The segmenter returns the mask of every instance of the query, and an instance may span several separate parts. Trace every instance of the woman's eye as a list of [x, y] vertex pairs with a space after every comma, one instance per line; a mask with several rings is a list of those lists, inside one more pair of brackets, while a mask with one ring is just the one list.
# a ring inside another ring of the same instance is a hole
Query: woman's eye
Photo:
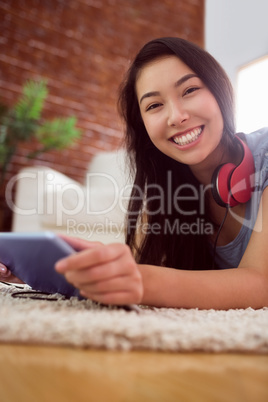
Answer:
[[146, 111], [152, 110], [162, 105], [159, 103], [155, 103], [150, 105], [146, 108]]
[[188, 88], [184, 93], [184, 95], [187, 95], [192, 93], [200, 89], [198, 88], [200, 87], [190, 87], [192, 88]]

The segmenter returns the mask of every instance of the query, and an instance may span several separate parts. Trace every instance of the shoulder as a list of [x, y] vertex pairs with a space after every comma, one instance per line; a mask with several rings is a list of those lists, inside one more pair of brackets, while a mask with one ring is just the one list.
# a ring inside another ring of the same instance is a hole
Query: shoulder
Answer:
[[268, 127], [265, 127], [260, 129], [249, 134], [244, 135], [244, 140], [245, 138], [246, 142], [254, 155], [255, 154], [265, 153], [265, 151], [268, 151]]
[[257, 170], [261, 169], [263, 165], [268, 165], [268, 126], [263, 128], [249, 134], [244, 134], [240, 133], [240, 137], [246, 142], [252, 153], [255, 162], [255, 166]]
[[268, 126], [252, 133], [245, 135], [244, 138], [246, 142], [252, 153], [254, 159], [256, 175], [255, 174], [256, 186], [263, 190], [268, 184]]

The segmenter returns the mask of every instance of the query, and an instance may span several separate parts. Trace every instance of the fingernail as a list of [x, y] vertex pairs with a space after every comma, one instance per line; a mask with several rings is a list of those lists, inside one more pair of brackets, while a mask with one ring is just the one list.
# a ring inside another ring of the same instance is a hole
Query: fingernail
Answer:
[[6, 274], [5, 273], [7, 272], [7, 268], [5, 266], [1, 265], [0, 266], [0, 273]]

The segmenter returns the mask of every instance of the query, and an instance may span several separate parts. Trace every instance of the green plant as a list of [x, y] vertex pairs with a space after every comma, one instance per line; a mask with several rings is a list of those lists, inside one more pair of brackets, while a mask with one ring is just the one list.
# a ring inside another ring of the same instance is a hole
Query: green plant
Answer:
[[43, 106], [48, 94], [47, 85], [43, 80], [38, 82], [30, 80], [23, 85], [22, 94], [15, 105], [10, 108], [5, 105], [0, 103], [0, 184], [3, 183], [7, 169], [13, 155], [17, 152], [18, 146], [22, 143], [30, 142], [36, 140], [38, 145], [36, 150], [31, 152], [25, 157], [30, 158], [35, 157], [39, 154], [54, 149], [58, 150], [69, 146], [73, 140], [79, 137], [81, 133], [76, 127], [76, 117], [62, 118], [55, 118], [49, 121], [42, 119], [42, 114]]

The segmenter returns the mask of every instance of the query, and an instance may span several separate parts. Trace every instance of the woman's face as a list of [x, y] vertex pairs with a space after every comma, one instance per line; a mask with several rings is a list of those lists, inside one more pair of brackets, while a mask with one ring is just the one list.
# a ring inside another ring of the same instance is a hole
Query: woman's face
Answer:
[[169, 56], [155, 60], [144, 67], [138, 76], [136, 83], [136, 91], [141, 114], [145, 126], [149, 136], [156, 147], [166, 155], [178, 161], [192, 166], [200, 164], [208, 159], [214, 152], [213, 159], [216, 164], [220, 161], [215, 159], [215, 153], [221, 139], [224, 125], [222, 115], [216, 99], [194, 72], [176, 56]]

